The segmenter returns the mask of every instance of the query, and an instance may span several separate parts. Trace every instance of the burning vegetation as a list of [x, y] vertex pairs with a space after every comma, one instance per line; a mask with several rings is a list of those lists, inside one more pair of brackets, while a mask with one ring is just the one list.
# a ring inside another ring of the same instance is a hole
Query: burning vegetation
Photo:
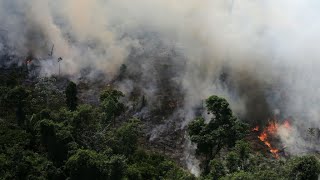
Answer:
[[284, 153], [284, 147], [283, 147], [279, 149], [279, 130], [282, 129], [283, 129], [288, 133], [286, 134], [290, 133], [291, 127], [290, 121], [289, 120], [285, 120], [280, 123], [278, 120], [274, 119], [270, 120], [269, 120], [267, 124], [263, 129], [258, 126], [257, 126], [252, 129], [252, 133], [253, 132], [259, 133], [257, 137], [260, 141], [264, 143], [268, 148], [270, 153], [272, 153], [273, 157], [277, 159], [280, 157], [280, 153]]
[[[319, 33], [306, 28], [306, 35], [303, 27], [315, 27], [312, 21], [305, 20], [306, 13], [299, 12], [297, 7], [291, 7], [293, 12], [269, 16], [265, 14], [282, 11], [283, 6], [289, 11], [292, 2], [279, 6], [270, 2], [242, 1], [202, 1], [192, 0], [182, 3], [165, 0], [139, 0], [133, 3], [123, 0], [95, 1], [65, 1], [32, 0], [25, 2], [14, 0], [2, 0], [0, 4], [1, 19], [0, 44], [0, 179], [102, 179], [196, 179], [196, 175], [203, 179], [262, 179], [266, 180], [281, 179], [318, 179], [320, 164], [317, 157], [294, 157], [302, 154], [320, 155], [320, 129], [318, 124], [320, 96], [317, 96], [320, 85], [318, 76], [320, 65], [316, 63], [318, 58], [317, 41], [301, 41], [314, 39], [311, 33]], [[295, 116], [287, 120], [274, 117], [267, 121], [275, 108]], [[295, 13], [303, 14], [303, 18], [296, 18]], [[298, 30], [288, 31], [294, 25]], [[152, 17], [144, 17], [152, 11]], [[299, 118], [307, 120], [302, 122], [295, 120]], [[250, 26], [243, 27], [249, 21]]]

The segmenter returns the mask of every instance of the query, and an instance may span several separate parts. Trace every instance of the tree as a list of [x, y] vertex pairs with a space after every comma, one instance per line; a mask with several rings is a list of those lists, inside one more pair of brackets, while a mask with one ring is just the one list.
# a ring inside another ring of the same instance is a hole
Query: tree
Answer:
[[109, 157], [103, 154], [90, 150], [83, 150], [79, 149], [75, 154], [70, 157], [66, 163], [66, 168], [69, 174], [71, 180], [73, 179], [82, 180], [90, 179], [97, 180], [102, 180], [106, 179], [115, 180], [121, 179], [124, 177], [126, 170], [126, 161], [124, 157], [116, 155]]
[[77, 95], [77, 85], [73, 82], [69, 82], [69, 84], [68, 84], [65, 92], [66, 96], [66, 101], [67, 107], [68, 107], [70, 111], [75, 111], [77, 107], [77, 100], [78, 102]]
[[[284, 180], [285, 178], [283, 174], [281, 175], [280, 175], [276, 172], [273, 170], [260, 170], [254, 173], [255, 179], [260, 180], [276, 180], [274, 179], [280, 180]], [[279, 167], [274, 167], [277, 168]]]
[[247, 161], [250, 155], [251, 149], [249, 143], [243, 140], [238, 140], [240, 141], [237, 141], [235, 146], [234, 149], [235, 153], [236, 151], [238, 158], [239, 156], [240, 165], [240, 169], [243, 170], [244, 170], [246, 165], [247, 165]]
[[112, 134], [107, 134], [109, 139], [107, 140], [109, 145], [113, 148], [116, 153], [122, 154], [126, 156], [129, 156], [133, 154], [137, 148], [138, 142], [138, 138], [140, 137], [141, 133], [141, 123], [138, 119], [132, 118], [134, 119], [131, 119], [120, 127]]
[[228, 153], [226, 159], [226, 165], [230, 173], [231, 173], [235, 172], [239, 170], [239, 166], [240, 162], [239, 164], [240, 160], [239, 157], [237, 153], [233, 151], [232, 151]]
[[43, 156], [37, 153], [31, 151], [25, 150], [14, 150], [5, 154], [7, 155], [1, 154], [0, 157], [0, 179], [29, 179], [40, 180], [47, 179], [51, 180], [56, 179], [64, 179], [62, 175], [56, 167], [47, 159]]
[[63, 161], [67, 159], [68, 153], [68, 146], [73, 140], [70, 127], [64, 124], [59, 123], [55, 123], [51, 120], [46, 120], [46, 119], [39, 122], [40, 128], [40, 134], [41, 142], [44, 146], [48, 152], [49, 158], [56, 163], [59, 164], [63, 163]]
[[236, 141], [242, 139], [246, 135], [247, 129], [247, 125], [239, 121], [233, 114], [229, 106], [229, 103], [223, 98], [216, 96], [210, 96], [206, 101], [206, 106], [209, 114], [212, 114], [213, 116], [209, 123], [205, 124], [205, 119], [201, 117], [196, 119], [189, 124], [188, 128], [188, 132], [192, 142], [197, 143], [197, 154], [204, 154], [206, 157], [207, 164], [208, 164], [208, 160], [213, 159], [220, 151], [224, 147], [233, 147]]
[[215, 159], [210, 161], [210, 171], [209, 175], [210, 179], [217, 180], [225, 175], [226, 175], [226, 173], [225, 168], [223, 164], [220, 160]]
[[317, 180], [320, 172], [320, 165], [318, 160], [313, 156], [302, 156], [304, 157], [300, 157], [292, 159], [291, 162], [288, 163], [289, 173], [288, 175], [289, 179], [300, 180], [307, 180], [305, 179], [312, 180]]
[[236, 172], [225, 177], [221, 178], [221, 180], [255, 180], [257, 179], [252, 173], [243, 171], [239, 171], [237, 172]]
[[45, 77], [43, 78], [39, 78], [37, 83], [35, 85], [31, 95], [32, 95], [30, 102], [30, 104], [32, 104], [31, 108], [32, 108], [34, 112], [36, 112], [40, 111], [45, 108], [56, 109], [60, 108], [64, 102], [64, 96], [62, 92], [59, 89], [56, 84], [57, 79], [50, 77], [51, 78]]
[[129, 164], [127, 174], [127, 178], [131, 180], [157, 179], [164, 179], [185, 180], [191, 180], [195, 179], [191, 174], [185, 171], [176, 165], [174, 162], [167, 159], [163, 156], [158, 154], [149, 152], [139, 149], [134, 153], [132, 157], [129, 158]]
[[17, 86], [9, 91], [7, 95], [6, 100], [8, 101], [9, 105], [10, 106], [14, 107], [16, 112], [16, 119], [17, 123], [19, 126], [23, 126], [25, 124], [26, 116], [25, 111], [27, 100], [28, 95], [29, 97], [29, 92], [24, 88], [20, 86]]
[[97, 113], [95, 108], [89, 105], [79, 105], [76, 111], [73, 112], [72, 123], [72, 131], [76, 141], [81, 145], [82, 145], [89, 148], [90, 144], [94, 143], [95, 134], [98, 132], [100, 118], [98, 113]]
[[31, 137], [32, 139], [31, 135], [21, 128], [17, 126], [15, 126], [9, 123], [4, 121], [0, 121], [0, 153], [7, 148], [13, 147], [14, 146], [23, 149], [30, 145]]
[[120, 91], [113, 89], [110, 87], [109, 87], [101, 93], [100, 98], [102, 109], [104, 110], [105, 114], [105, 122], [110, 121], [110, 120], [114, 122], [112, 123], [115, 124], [115, 118], [121, 114], [124, 110], [125, 107], [123, 103], [120, 102], [120, 98], [125, 96], [124, 95], [121, 91]]

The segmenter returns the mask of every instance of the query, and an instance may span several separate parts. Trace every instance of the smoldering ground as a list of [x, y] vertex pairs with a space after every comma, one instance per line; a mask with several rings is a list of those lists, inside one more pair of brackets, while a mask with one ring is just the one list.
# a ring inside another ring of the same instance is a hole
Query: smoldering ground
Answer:
[[[301, 123], [305, 126], [319, 128], [319, 71], [320, 67], [318, 45], [320, 24], [316, 22], [320, 15], [318, 10], [320, 3], [315, 0], [308, 1], [294, 0], [250, 0], [238, 1], [206, 0], [202, 1], [194, 0], [179, 1], [175, 0], [137, 0], [133, 1], [125, 0], [58, 0], [54, 1], [44, 0], [1, 0], [0, 5], [1, 40], [0, 45], [1, 54], [9, 54], [19, 56], [16, 60], [22, 60], [31, 53], [36, 57], [41, 57], [42, 75], [58, 74], [56, 58], [63, 57], [61, 64], [61, 74], [76, 77], [84, 69], [91, 69], [90, 78], [94, 80], [101, 72], [105, 74], [106, 82], [114, 80], [122, 64], [127, 64], [128, 71], [138, 79], [129, 78], [116, 82], [118, 86], [129, 95], [138, 87], [151, 104], [158, 102], [155, 97], [162, 91], [176, 90], [172, 95], [182, 96], [172, 116], [178, 113], [181, 120], [176, 127], [183, 128], [195, 115], [194, 111], [204, 99], [213, 94], [223, 96], [229, 101], [234, 112], [241, 118], [253, 125], [265, 123], [275, 110], [283, 116], [293, 116], [298, 128]], [[300, 132], [294, 135], [295, 141], [284, 141], [289, 147], [296, 143], [305, 144]], [[299, 148], [291, 148], [291, 153], [301, 152], [304, 146], [299, 144]], [[53, 57], [47, 58], [53, 43], [55, 47]], [[170, 122], [178, 118], [168, 118]]]

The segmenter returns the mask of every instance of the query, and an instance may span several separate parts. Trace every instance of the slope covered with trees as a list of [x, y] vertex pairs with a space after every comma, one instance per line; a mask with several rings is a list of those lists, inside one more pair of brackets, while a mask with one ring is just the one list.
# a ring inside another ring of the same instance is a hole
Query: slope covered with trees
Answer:
[[0, 179], [113, 179], [207, 179], [250, 179], [272, 180], [277, 179], [317, 179], [320, 169], [318, 158], [314, 156], [306, 156], [277, 159], [271, 158], [262, 153], [252, 150], [252, 144], [245, 138], [249, 131], [248, 126], [234, 115], [226, 100], [217, 96], [211, 96], [206, 101], [206, 108], [211, 117], [209, 121], [202, 117], [198, 117], [188, 125], [187, 131], [190, 138], [197, 146], [197, 157], [201, 162], [201, 177], [196, 177], [187, 171], [182, 164], [148, 146], [146, 135], [143, 130], [145, 124], [140, 120], [125, 113], [128, 102], [123, 101], [124, 93], [108, 85], [100, 92], [99, 103], [95, 105], [85, 103], [79, 99], [79, 87], [73, 82], [60, 83], [67, 80], [59, 78], [40, 78], [26, 84], [24, 73], [13, 72], [10, 76], [5, 76], [0, 84]]
[[252, 149], [253, 144], [246, 140], [245, 138], [249, 131], [248, 125], [238, 120], [233, 114], [226, 99], [216, 96], [211, 96], [206, 101], [207, 112], [213, 115], [209, 122], [205, 122], [204, 118], [200, 117], [194, 120], [189, 124], [188, 131], [192, 141], [197, 144], [197, 154], [201, 157], [202, 155], [202, 179], [209, 179], [236, 180], [254, 180], [295, 179], [304, 180], [304, 179], [317, 180], [320, 172], [320, 167], [319, 160], [314, 156], [307, 156], [277, 159], [278, 158], [269, 158], [259, 152], [254, 152]]
[[57, 88], [57, 78], [47, 78], [39, 79], [33, 83], [26, 85], [23, 75], [13, 79], [6, 78], [1, 83], [1, 89], [0, 146], [0, 179], [173, 179], [193, 179], [193, 176], [169, 158], [145, 148], [141, 145], [144, 135], [141, 129], [143, 125], [140, 120], [132, 117], [124, 118], [117, 122], [118, 117], [124, 112], [126, 102], [120, 102], [123, 93], [108, 86], [100, 94], [100, 104], [96, 106], [83, 103], [78, 101], [77, 86], [73, 81], [68, 83], [61, 89]]

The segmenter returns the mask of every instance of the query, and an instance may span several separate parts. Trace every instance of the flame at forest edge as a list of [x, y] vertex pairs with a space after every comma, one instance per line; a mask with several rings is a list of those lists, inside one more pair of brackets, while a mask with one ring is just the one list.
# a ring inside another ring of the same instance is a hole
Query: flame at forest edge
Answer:
[[[271, 142], [273, 138], [277, 137], [278, 133], [279, 127], [283, 127], [289, 130], [291, 129], [290, 121], [286, 120], [282, 122], [284, 123], [280, 124], [274, 120], [270, 120], [267, 125], [258, 136], [258, 139], [264, 143], [269, 149], [273, 156], [278, 159], [279, 157], [279, 152], [280, 150], [273, 145], [272, 144]], [[251, 130], [258, 133], [260, 128], [259, 126], [256, 126], [256, 127]]]

